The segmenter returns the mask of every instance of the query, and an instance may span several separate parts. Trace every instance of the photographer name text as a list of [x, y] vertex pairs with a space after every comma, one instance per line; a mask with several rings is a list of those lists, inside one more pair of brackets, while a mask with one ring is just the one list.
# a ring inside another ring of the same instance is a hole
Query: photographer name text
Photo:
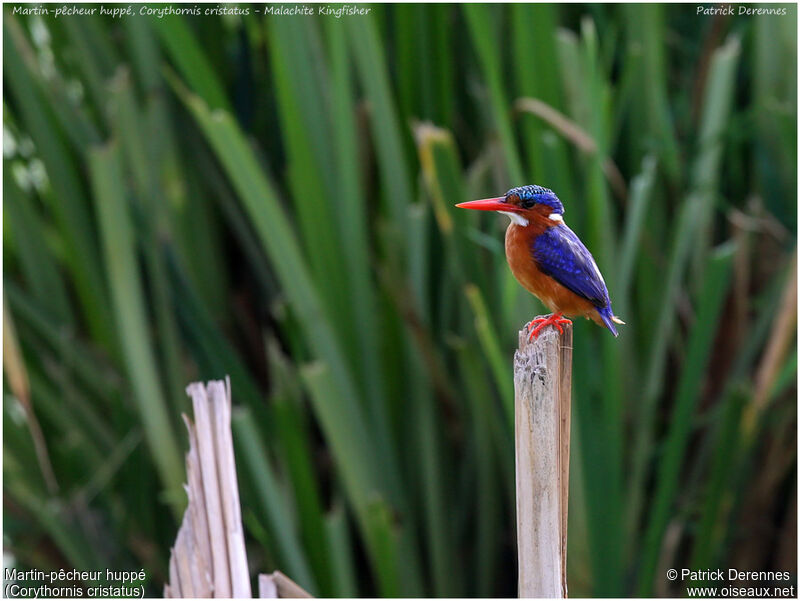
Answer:
[[783, 7], [755, 7], [743, 5], [727, 5], [726, 4], [709, 6], [705, 5], [696, 5], [696, 15], [715, 16], [732, 16], [736, 15], [753, 16], [787, 16], [787, 8]]

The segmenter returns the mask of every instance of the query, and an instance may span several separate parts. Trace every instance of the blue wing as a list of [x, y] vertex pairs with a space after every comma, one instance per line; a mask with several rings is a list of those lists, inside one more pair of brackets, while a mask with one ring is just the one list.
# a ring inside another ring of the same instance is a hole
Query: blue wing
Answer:
[[570, 228], [563, 223], [549, 228], [533, 240], [531, 251], [534, 258], [541, 271], [550, 276], [573, 292], [587, 299], [598, 308], [610, 307], [608, 292], [602, 276], [590, 252]]

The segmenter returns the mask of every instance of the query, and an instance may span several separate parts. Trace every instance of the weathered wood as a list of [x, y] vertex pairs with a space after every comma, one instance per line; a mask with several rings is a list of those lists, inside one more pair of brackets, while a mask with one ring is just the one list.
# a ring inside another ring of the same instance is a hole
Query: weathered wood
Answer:
[[231, 429], [231, 399], [229, 382], [215, 381], [208, 384], [194, 383], [187, 387], [187, 392], [192, 399], [195, 422], [184, 416], [189, 435], [190, 448], [186, 457], [188, 505], [171, 554], [169, 569], [170, 582], [165, 588], [164, 595], [170, 597], [251, 597], [251, 587], [245, 549]]
[[[183, 414], [189, 437], [189, 450], [186, 457], [188, 504], [170, 557], [169, 568], [169, 582], [164, 589], [164, 598], [251, 598], [251, 588], [241, 516], [239, 493], [231, 428], [231, 395], [230, 382], [226, 377], [226, 382], [192, 383], [186, 389], [192, 399], [195, 422]], [[268, 575], [260, 574], [258, 578], [259, 598], [311, 598], [310, 594], [280, 571]]]
[[290, 578], [280, 571], [274, 571], [272, 576], [280, 598], [311, 598], [312, 596]]
[[530, 341], [524, 328], [519, 334], [519, 345], [514, 362], [518, 567], [518, 593], [520, 598], [565, 598], [567, 594], [566, 570], [571, 388], [572, 344], [572, 324], [563, 326], [563, 336], [554, 326], [547, 327], [536, 340]]
[[271, 574], [259, 574], [259, 598], [313, 598], [311, 595], [286, 575], [279, 571], [276, 571]]
[[273, 576], [268, 574], [259, 574], [258, 578], [259, 594], [259, 598], [278, 598], [278, 591]]
[[208, 383], [208, 392], [214, 417], [214, 436], [216, 443], [218, 472], [221, 496], [221, 508], [224, 520], [231, 582], [232, 596], [236, 598], [251, 597], [251, 587], [245, 547], [244, 533], [241, 516], [240, 502], [231, 427], [231, 400], [230, 381], [226, 378], [226, 382], [218, 381]]

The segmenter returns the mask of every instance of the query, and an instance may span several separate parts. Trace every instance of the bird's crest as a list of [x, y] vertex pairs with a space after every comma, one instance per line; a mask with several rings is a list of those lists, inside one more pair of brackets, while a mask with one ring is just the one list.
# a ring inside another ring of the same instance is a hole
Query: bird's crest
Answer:
[[514, 188], [513, 188], [506, 193], [506, 198], [513, 196], [518, 197], [523, 206], [526, 202], [532, 204], [542, 204], [551, 208], [553, 212], [560, 215], [564, 213], [564, 208], [560, 200], [552, 190], [538, 185], [528, 185]]

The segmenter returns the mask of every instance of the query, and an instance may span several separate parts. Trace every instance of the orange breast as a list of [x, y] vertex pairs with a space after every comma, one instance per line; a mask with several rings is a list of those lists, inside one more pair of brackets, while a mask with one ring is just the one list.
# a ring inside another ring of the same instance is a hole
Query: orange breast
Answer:
[[526, 227], [521, 227], [511, 222], [506, 232], [505, 247], [507, 259], [513, 275], [522, 286], [537, 297], [553, 312], [561, 312], [569, 316], [583, 316], [595, 319], [597, 313], [595, 307], [586, 299], [576, 294], [539, 269], [532, 256], [531, 247], [533, 238], [541, 232], [541, 228], [537, 227], [532, 223]]

